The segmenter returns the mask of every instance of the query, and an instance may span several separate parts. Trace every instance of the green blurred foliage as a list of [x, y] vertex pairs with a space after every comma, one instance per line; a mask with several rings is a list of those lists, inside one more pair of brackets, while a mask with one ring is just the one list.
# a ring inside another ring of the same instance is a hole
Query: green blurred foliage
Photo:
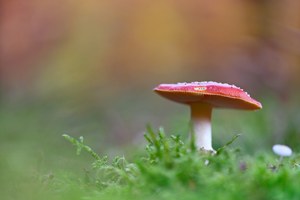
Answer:
[[[109, 160], [107, 156], [100, 156], [83, 142], [83, 137], [76, 139], [68, 135], [63, 136], [76, 147], [77, 153], [86, 152], [93, 158], [91, 167], [84, 170], [84, 174], [80, 175], [71, 173], [60, 173], [56, 172], [42, 176], [37, 176], [33, 183], [30, 183], [28, 188], [22, 184], [15, 184], [20, 188], [18, 191], [26, 190], [22, 198], [38, 199], [42, 198], [53, 199], [128, 199], [136, 198], [151, 199], [230, 199], [297, 199], [299, 195], [299, 156], [296, 152], [291, 158], [279, 159], [269, 153], [257, 153], [251, 156], [245, 154], [240, 150], [227, 146], [213, 156], [208, 152], [196, 150], [191, 142], [184, 143], [179, 136], [166, 136], [162, 128], [157, 132], [148, 127], [145, 137], [147, 141], [146, 152], [136, 157], [134, 162], [129, 162], [122, 156]], [[7, 199], [17, 199], [21, 197], [17, 193], [8, 197]], [[39, 192], [31, 192], [36, 189]]]

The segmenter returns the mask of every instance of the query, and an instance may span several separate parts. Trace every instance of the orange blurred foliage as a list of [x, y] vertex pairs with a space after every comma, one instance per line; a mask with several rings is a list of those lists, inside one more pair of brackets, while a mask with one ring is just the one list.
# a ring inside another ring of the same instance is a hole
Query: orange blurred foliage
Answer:
[[110, 87], [118, 91], [124, 87], [142, 87], [164, 82], [213, 80], [233, 83], [257, 92], [272, 90], [279, 96], [284, 98], [289, 95], [287, 88], [291, 89], [292, 84], [299, 85], [300, 45], [300, 1], [291, 0], [274, 2], [270, 1], [231, 0], [207, 1], [187, 1], [177, 0], [173, 1], [107, 0], [97, 1], [93, 0], [81, 1], [29, 0], [25, 2], [20, 0], [2, 0], [1, 5], [1, 27], [0, 31], [1, 45], [0, 85], [3, 95], [13, 96], [18, 95], [25, 96], [36, 94], [50, 95], [54, 93], [73, 93], [98, 90], [109, 83], [113, 83]]

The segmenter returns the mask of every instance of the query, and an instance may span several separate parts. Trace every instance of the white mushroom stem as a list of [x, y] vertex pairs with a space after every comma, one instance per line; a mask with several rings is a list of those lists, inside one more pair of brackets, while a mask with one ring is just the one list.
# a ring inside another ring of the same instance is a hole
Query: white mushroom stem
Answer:
[[204, 150], [215, 151], [212, 147], [212, 135], [211, 122], [212, 106], [202, 103], [195, 103], [190, 105], [191, 109], [191, 115], [192, 125], [193, 127], [192, 134], [194, 134], [194, 139], [197, 149], [201, 149], [202, 147]]

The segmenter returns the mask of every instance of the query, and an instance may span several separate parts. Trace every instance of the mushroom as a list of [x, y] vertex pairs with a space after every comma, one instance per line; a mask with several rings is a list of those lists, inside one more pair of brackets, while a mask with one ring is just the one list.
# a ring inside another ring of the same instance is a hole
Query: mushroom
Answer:
[[212, 110], [214, 108], [228, 108], [246, 110], [252, 110], [261, 109], [262, 107], [261, 103], [250, 97], [248, 93], [245, 92], [240, 88], [233, 85], [226, 84], [209, 81], [210, 82], [194, 82], [188, 83], [166, 84], [161, 84], [154, 89], [158, 94], [170, 100], [180, 103], [186, 104], [190, 106], [191, 112], [191, 120], [193, 128], [192, 133], [194, 132], [195, 144], [198, 149], [202, 149], [214, 152], [212, 145], [211, 120]]
[[[277, 144], [273, 145], [272, 149], [274, 153], [280, 156], [277, 168], [278, 168], [282, 165], [283, 159], [283, 157], [287, 157], [291, 156], [293, 152], [291, 148], [288, 146], [280, 144]], [[275, 168], [276, 170], [276, 167]]]
[[272, 149], [274, 153], [280, 156], [282, 160], [282, 157], [287, 157], [292, 155], [292, 149], [289, 147], [285, 145], [277, 144], [275, 145], [273, 145]]

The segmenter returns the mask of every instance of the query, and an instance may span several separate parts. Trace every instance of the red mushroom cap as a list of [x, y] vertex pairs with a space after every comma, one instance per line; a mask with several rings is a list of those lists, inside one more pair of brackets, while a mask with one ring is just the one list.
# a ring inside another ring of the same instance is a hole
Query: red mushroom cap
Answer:
[[202, 102], [213, 106], [219, 108], [232, 108], [237, 109], [252, 110], [261, 109], [262, 107], [261, 103], [250, 97], [248, 93], [244, 91], [240, 88], [233, 85], [226, 84], [209, 81], [210, 82], [194, 82], [188, 83], [166, 84], [161, 84], [154, 89], [155, 92], [166, 98], [179, 103], [190, 104]]

